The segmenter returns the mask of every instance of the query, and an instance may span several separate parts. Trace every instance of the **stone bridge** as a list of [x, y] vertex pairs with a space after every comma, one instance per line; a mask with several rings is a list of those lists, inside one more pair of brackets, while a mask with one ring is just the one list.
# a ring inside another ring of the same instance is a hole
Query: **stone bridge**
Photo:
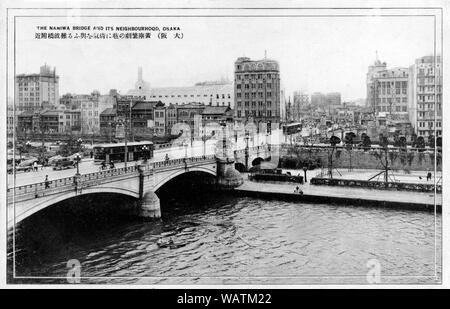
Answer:
[[259, 150], [247, 148], [244, 152], [235, 150], [235, 159], [223, 158], [219, 158], [213, 155], [176, 159], [149, 163], [85, 174], [76, 174], [72, 177], [63, 178], [50, 181], [14, 187], [7, 190], [7, 199], [8, 205], [7, 212], [9, 228], [37, 212], [59, 202], [78, 196], [96, 193], [113, 193], [126, 195], [139, 200], [139, 215], [148, 218], [159, 218], [161, 215], [159, 199], [155, 192], [171, 180], [183, 174], [191, 172], [199, 172], [214, 176], [214, 184], [221, 189], [230, 189], [240, 186], [243, 182], [243, 178], [234, 168], [235, 160], [239, 163], [243, 164], [247, 158], [254, 160], [258, 158], [263, 159], [271, 155], [261, 146]]

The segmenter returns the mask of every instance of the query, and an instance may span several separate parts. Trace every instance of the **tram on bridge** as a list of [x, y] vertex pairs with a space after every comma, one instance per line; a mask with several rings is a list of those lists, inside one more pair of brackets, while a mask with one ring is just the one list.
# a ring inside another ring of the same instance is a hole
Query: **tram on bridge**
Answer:
[[142, 142], [134, 142], [122, 143], [118, 143], [102, 144], [94, 145], [93, 149], [94, 157], [94, 163], [96, 164], [115, 162], [125, 162], [125, 153], [127, 153], [127, 161], [133, 161], [145, 159], [151, 159], [153, 156], [154, 146], [152, 142], [148, 141], [144, 141]]

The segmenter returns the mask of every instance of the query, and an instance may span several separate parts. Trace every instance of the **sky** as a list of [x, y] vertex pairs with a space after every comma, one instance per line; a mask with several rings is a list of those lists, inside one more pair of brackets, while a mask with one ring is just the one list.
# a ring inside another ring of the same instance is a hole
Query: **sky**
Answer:
[[[434, 24], [431, 17], [307, 17], [265, 17], [81, 17], [74, 22], [66, 17], [17, 17], [16, 48], [16, 73], [37, 73], [44, 62], [55, 68], [60, 78], [60, 95], [67, 93], [90, 93], [94, 88], [103, 94], [114, 88], [124, 94], [135, 85], [139, 65], [143, 68], [144, 80], [150, 83], [151, 87], [190, 86], [197, 82], [225, 78], [234, 79], [234, 62], [238, 57], [245, 56], [255, 60], [263, 59], [264, 55], [279, 62], [282, 86], [286, 89], [286, 97], [292, 96], [293, 91], [301, 90], [310, 94], [314, 92], [340, 92], [344, 101], [366, 97], [365, 83], [368, 66], [375, 61], [377, 51], [379, 60], [387, 62], [388, 67], [408, 67], [419, 57], [433, 53]], [[183, 39], [160, 40], [155, 37], [145, 40], [35, 40], [36, 26], [63, 26], [76, 24], [92, 26], [159, 26], [176, 26], [181, 28]]]

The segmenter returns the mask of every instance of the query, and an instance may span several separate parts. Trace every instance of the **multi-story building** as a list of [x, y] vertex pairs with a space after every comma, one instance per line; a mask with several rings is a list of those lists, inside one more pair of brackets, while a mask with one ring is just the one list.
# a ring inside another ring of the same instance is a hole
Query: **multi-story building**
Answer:
[[318, 92], [314, 92], [316, 93], [312, 93], [311, 98], [311, 105], [315, 108], [322, 108], [327, 105], [326, 100], [326, 95], [322, 93]]
[[202, 123], [203, 125], [214, 122], [215, 123], [224, 124], [228, 122], [233, 122], [233, 110], [230, 108], [226, 106], [227, 107], [215, 106], [206, 106], [201, 115], [202, 115]]
[[26, 132], [26, 133], [35, 131], [35, 126], [33, 126], [33, 121], [35, 118], [35, 113], [39, 113], [37, 110], [36, 112], [30, 111], [24, 111], [17, 115], [17, 132], [23, 133]]
[[295, 91], [293, 96], [292, 109], [291, 107], [292, 112], [291, 113], [292, 121], [296, 122], [300, 121], [304, 113], [309, 107], [309, 97], [307, 94], [300, 91]]
[[408, 69], [404, 68], [395, 68], [378, 72], [373, 76], [374, 84], [374, 99], [375, 104], [374, 109], [377, 116], [389, 115], [392, 120], [406, 119], [407, 121], [408, 115]]
[[117, 117], [117, 110], [114, 108], [108, 108], [106, 109], [100, 113], [100, 134], [103, 136], [108, 136], [110, 140], [114, 137], [116, 133]]
[[137, 135], [149, 137], [149, 136], [153, 136], [154, 132], [154, 108], [164, 106], [162, 102], [158, 101], [141, 101], [134, 104], [131, 109], [131, 131], [133, 135]]
[[63, 113], [63, 121], [60, 120], [60, 122], [63, 122], [62, 132], [71, 132], [75, 131], [80, 132], [81, 130], [81, 110], [79, 110], [65, 109]]
[[143, 80], [142, 72], [142, 68], [139, 68], [138, 73], [138, 80], [135, 85], [134, 89], [128, 91], [128, 95], [143, 97], [143, 100], [161, 101], [167, 106], [171, 104], [180, 105], [196, 102], [206, 105], [221, 106], [228, 106], [233, 108], [234, 102], [234, 88], [232, 83], [227, 80], [201, 82], [197, 83], [193, 86], [185, 87], [159, 87], [151, 88], [149, 83]]
[[386, 62], [382, 62], [377, 58], [373, 65], [368, 66], [368, 72], [366, 76], [366, 91], [367, 95], [366, 100], [366, 107], [371, 107], [373, 112], [375, 113], [376, 111], [376, 101], [377, 95], [375, 91], [375, 83], [374, 76], [380, 72], [385, 71], [387, 66]]
[[59, 77], [56, 73], [56, 69], [51, 69], [48, 65], [40, 66], [40, 74], [24, 74], [16, 75], [15, 80], [15, 106], [17, 112], [38, 110], [46, 108], [55, 107], [59, 104]]
[[201, 116], [206, 106], [201, 103], [191, 103], [182, 105], [178, 105], [176, 109], [177, 113], [177, 123], [183, 123], [188, 124], [191, 130], [191, 134], [194, 135], [198, 128], [201, 123]]
[[316, 92], [311, 95], [311, 107], [315, 110], [319, 111], [321, 113], [325, 113], [327, 117], [331, 117], [335, 113], [337, 108], [341, 105], [341, 94], [337, 92], [327, 93], [327, 94]]
[[331, 107], [336, 107], [341, 105], [341, 94], [338, 92], [333, 92], [331, 93], [327, 93], [326, 96], [327, 105]]
[[60, 103], [65, 105], [67, 109], [81, 110], [81, 121], [80, 119], [81, 126], [80, 130], [82, 134], [100, 134], [100, 113], [106, 109], [114, 107], [116, 103], [116, 98], [110, 95], [100, 95], [99, 91], [95, 90], [90, 94], [66, 94], [61, 97]]
[[212, 106], [206, 106], [201, 115], [201, 119], [202, 127], [199, 133], [203, 136], [209, 136], [214, 135], [218, 133], [217, 131], [222, 129], [226, 124], [232, 124], [234, 119], [234, 113], [232, 109], [228, 107]]
[[407, 68], [394, 68], [388, 69], [385, 62], [382, 63], [377, 59], [373, 65], [369, 67], [367, 75], [367, 91], [366, 106], [372, 110], [376, 127], [380, 129], [378, 133], [392, 133], [398, 131], [402, 131], [406, 132], [409, 125], [408, 105], [410, 105], [408, 101], [408, 88], [409, 72]]
[[416, 60], [414, 64], [409, 69], [409, 117], [415, 133], [419, 136], [427, 137], [431, 135], [436, 136], [442, 136], [442, 61], [440, 56], [425, 56]]
[[154, 111], [154, 129], [155, 135], [160, 136], [166, 136], [168, 127], [167, 118], [167, 110], [165, 106], [163, 105], [158, 105], [160, 106], [155, 106]]
[[253, 61], [247, 57], [241, 57], [236, 60], [235, 65], [234, 96], [235, 94], [235, 119], [240, 122], [245, 122], [251, 120], [257, 123], [262, 122], [266, 122], [280, 123], [282, 115], [279, 65], [277, 61], [268, 59]]
[[81, 110], [65, 109], [63, 105], [55, 109], [45, 109], [33, 112], [29, 111], [22, 112], [17, 118], [18, 118], [17, 124], [19, 132], [42, 133], [69, 133], [73, 131], [80, 131]]
[[177, 106], [173, 104], [168, 104], [170, 105], [166, 107], [167, 123], [167, 127], [166, 132], [167, 130], [167, 135], [171, 135], [172, 129], [172, 127], [176, 124], [178, 120], [177, 115]]

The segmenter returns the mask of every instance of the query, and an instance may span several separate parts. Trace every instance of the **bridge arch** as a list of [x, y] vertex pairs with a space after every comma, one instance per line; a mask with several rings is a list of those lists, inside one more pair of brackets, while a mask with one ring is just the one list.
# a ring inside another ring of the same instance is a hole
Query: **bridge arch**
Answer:
[[246, 167], [244, 163], [238, 162], [236, 162], [235, 165], [235, 169], [240, 172], [244, 172], [246, 171]]
[[260, 157], [256, 157], [256, 158], [252, 160], [252, 166], [256, 166], [261, 164], [262, 161], [263, 163], [264, 159]]
[[186, 170], [184, 169], [180, 170], [176, 170], [169, 174], [159, 181], [157, 185], [155, 185], [153, 189], [155, 192], [162, 187], [167, 183], [172, 180], [181, 175], [186, 174], [192, 172], [202, 172], [211, 175], [215, 177], [217, 174], [216, 172], [210, 169], [203, 167], [194, 167]]
[[[73, 191], [69, 192], [65, 192], [60, 194], [55, 194], [49, 195], [45, 198], [41, 198], [33, 200], [31, 200], [33, 207], [18, 207], [14, 210], [16, 214], [15, 218], [15, 222], [17, 223], [22, 221], [34, 214], [51, 206], [70, 199], [91, 194], [101, 193], [108, 194], [119, 194], [129, 196], [138, 199], [139, 197], [139, 193], [125, 188], [112, 187], [101, 186], [103, 187], [92, 187], [86, 188], [78, 192]], [[8, 219], [8, 226], [12, 226], [14, 223], [13, 219]]]

